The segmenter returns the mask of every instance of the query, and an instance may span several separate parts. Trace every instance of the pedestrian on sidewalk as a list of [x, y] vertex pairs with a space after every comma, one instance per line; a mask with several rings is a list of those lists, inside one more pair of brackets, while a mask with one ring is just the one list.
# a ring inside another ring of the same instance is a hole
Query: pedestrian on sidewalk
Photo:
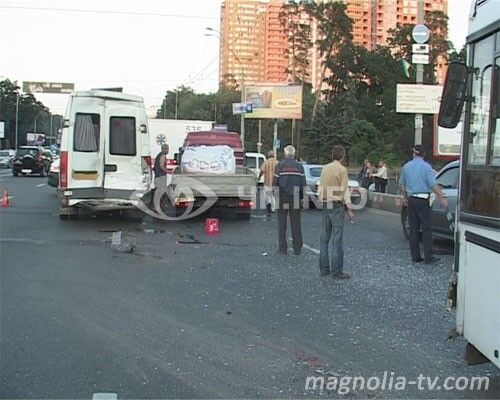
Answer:
[[369, 162], [368, 158], [367, 160], [366, 158], [363, 162], [362, 166], [357, 175], [357, 179], [359, 184], [362, 185], [364, 179], [367, 171], [367, 165]]
[[263, 163], [260, 169], [259, 179], [264, 175], [264, 179], [263, 188], [265, 193], [266, 199], [266, 211], [268, 216], [275, 212], [276, 208], [276, 201], [274, 193], [273, 180], [276, 167], [278, 164], [278, 160], [276, 159], [274, 151], [268, 151], [268, 156], [267, 160]]
[[[423, 145], [416, 145], [413, 149], [413, 160], [404, 165], [399, 182], [404, 199], [405, 206], [407, 206], [410, 232], [410, 249], [413, 262], [416, 263], [424, 261], [426, 265], [436, 263], [440, 258], [433, 256], [432, 229], [430, 198], [431, 192], [436, 193], [442, 206], [446, 209], [448, 206], [448, 201], [440, 187], [436, 182], [431, 166], [424, 160], [425, 152]], [[424, 251], [424, 258], [421, 257], [419, 242], [419, 235], [420, 226], [422, 229], [422, 239]]]
[[386, 191], [387, 184], [388, 180], [388, 173], [387, 166], [386, 162], [382, 160], [379, 164], [377, 172], [372, 175], [374, 177], [376, 186], [376, 192], [385, 193]]
[[[322, 227], [320, 237], [320, 256], [319, 261], [320, 275], [325, 276], [331, 273], [334, 278], [339, 279], [346, 279], [350, 278], [350, 274], [343, 272], [344, 255], [343, 240], [343, 234], [345, 215], [347, 213], [350, 220], [352, 221], [354, 217], [351, 204], [347, 170], [342, 164], [346, 154], [345, 148], [339, 145], [333, 147], [332, 154], [333, 161], [323, 167], [319, 182], [318, 195], [322, 201], [323, 209], [323, 216]], [[332, 245], [332, 251], [330, 254], [330, 242]]]
[[366, 168], [361, 186], [367, 189], [368, 190], [372, 180], [371, 176], [373, 172], [373, 167], [370, 161], [367, 161]]
[[301, 228], [301, 205], [306, 184], [304, 168], [302, 164], [295, 160], [295, 148], [289, 145], [284, 148], [284, 153], [285, 159], [279, 162], [276, 168], [273, 182], [273, 186], [279, 189], [278, 210], [278, 228], [279, 250], [281, 254], [287, 254], [287, 240], [286, 236], [287, 222], [287, 217], [290, 213], [290, 225], [291, 225], [294, 254], [300, 255], [303, 243]]

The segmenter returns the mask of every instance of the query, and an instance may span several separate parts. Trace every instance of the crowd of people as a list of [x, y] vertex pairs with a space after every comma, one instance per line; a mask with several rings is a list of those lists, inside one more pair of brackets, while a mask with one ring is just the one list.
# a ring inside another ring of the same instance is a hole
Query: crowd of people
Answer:
[[[352, 222], [354, 217], [348, 182], [348, 172], [343, 163], [347, 152], [343, 146], [337, 145], [332, 147], [332, 161], [323, 167], [318, 186], [318, 198], [322, 205], [323, 215], [320, 236], [319, 272], [322, 277], [329, 275], [336, 279], [350, 279], [350, 274], [343, 271], [344, 259], [343, 233], [346, 216]], [[269, 216], [275, 211], [278, 215], [278, 253], [287, 255], [287, 220], [289, 215], [292, 234], [293, 251], [294, 255], [301, 255], [303, 244], [301, 222], [301, 210], [306, 184], [303, 164], [297, 160], [295, 148], [289, 145], [284, 148], [284, 160], [278, 161], [274, 152], [270, 151], [266, 162], [261, 166], [259, 178], [264, 175], [264, 189], [266, 196], [266, 210]], [[446, 198], [436, 181], [430, 165], [423, 159], [425, 152], [423, 146], [419, 145], [412, 149], [413, 159], [404, 166], [400, 180], [401, 192], [409, 210], [411, 256], [414, 263], [423, 262], [430, 264], [437, 262], [440, 258], [434, 257], [432, 249], [430, 206], [429, 202], [431, 192], [435, 192], [444, 208], [448, 206]], [[387, 184], [387, 164], [382, 159], [375, 170], [366, 158], [358, 176], [362, 186], [367, 188], [373, 181], [377, 192], [385, 193]], [[163, 145], [161, 151], [156, 158], [154, 171], [157, 179], [167, 173], [163, 167], [168, 150], [168, 145]], [[422, 227], [424, 250], [424, 257], [421, 257], [418, 236]]]

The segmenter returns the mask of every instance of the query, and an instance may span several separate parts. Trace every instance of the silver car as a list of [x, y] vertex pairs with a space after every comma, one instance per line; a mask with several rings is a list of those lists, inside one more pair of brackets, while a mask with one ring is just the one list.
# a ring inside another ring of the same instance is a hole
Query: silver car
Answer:
[[7, 149], [5, 150], [0, 150], [0, 168], [12, 168], [12, 163], [14, 158], [15, 152], [16, 151]]
[[[319, 181], [323, 167], [323, 165], [315, 164], [303, 164], [305, 174], [307, 189], [307, 194], [309, 198], [313, 197], [317, 197]], [[366, 192], [366, 189], [360, 186], [358, 181], [349, 179], [348, 184], [350, 190], [351, 196], [351, 202], [356, 205], [360, 203], [362, 198], [363, 192]], [[366, 193], [364, 193], [364, 194], [366, 198]], [[310, 200], [310, 205], [312, 202]], [[320, 204], [318, 201], [318, 205]]]

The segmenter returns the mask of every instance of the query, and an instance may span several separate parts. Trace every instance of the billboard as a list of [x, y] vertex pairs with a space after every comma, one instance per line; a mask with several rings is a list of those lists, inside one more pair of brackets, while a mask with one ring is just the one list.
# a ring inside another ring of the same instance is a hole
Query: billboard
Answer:
[[274, 85], [253, 85], [245, 87], [245, 102], [253, 104], [253, 113], [245, 113], [245, 118], [266, 119], [264, 118], [279, 119], [302, 119], [302, 86]]
[[439, 114], [440, 99], [442, 94], [442, 86], [436, 85], [410, 84], [397, 84], [397, 97], [396, 112], [401, 113], [433, 114]]
[[27, 133], [26, 136], [26, 141], [28, 145], [43, 145], [45, 141], [45, 134], [37, 133]]
[[56, 93], [69, 94], [73, 92], [74, 88], [74, 84], [72, 83], [43, 82], [24, 81], [22, 86], [23, 92], [30, 93]]

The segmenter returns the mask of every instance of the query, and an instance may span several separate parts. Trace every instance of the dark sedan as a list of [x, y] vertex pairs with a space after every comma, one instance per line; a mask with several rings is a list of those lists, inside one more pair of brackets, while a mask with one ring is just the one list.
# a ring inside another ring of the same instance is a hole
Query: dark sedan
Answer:
[[[436, 238], [454, 239], [455, 221], [455, 212], [457, 204], [459, 177], [459, 160], [449, 163], [438, 172], [436, 176], [436, 182], [441, 188], [448, 200], [449, 205], [447, 209], [443, 208], [439, 201], [433, 201], [435, 196], [431, 194], [432, 230], [432, 235]], [[403, 206], [401, 213], [401, 219], [403, 231], [407, 239], [409, 238], [409, 228], [407, 208]]]
[[22, 146], [17, 150], [13, 161], [12, 172], [14, 176], [18, 176], [18, 174], [27, 175], [35, 173], [40, 174], [40, 176], [45, 176], [48, 170], [47, 161], [42, 148], [35, 146]]

